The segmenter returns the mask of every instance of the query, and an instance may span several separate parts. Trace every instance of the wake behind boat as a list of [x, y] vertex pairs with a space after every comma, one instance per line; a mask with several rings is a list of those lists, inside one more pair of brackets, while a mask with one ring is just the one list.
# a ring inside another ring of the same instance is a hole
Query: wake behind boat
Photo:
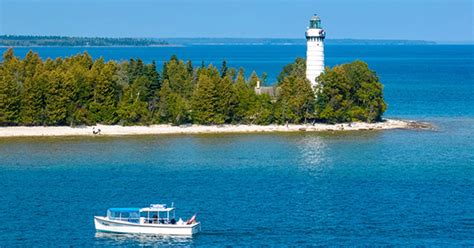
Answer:
[[94, 216], [94, 222], [96, 230], [102, 232], [127, 233], [154, 234], [181, 235], [192, 235], [198, 233], [200, 230], [200, 222], [196, 222], [196, 214], [192, 216], [189, 220], [184, 221], [180, 218], [176, 222], [174, 206], [168, 208], [166, 204], [151, 204], [150, 207], [140, 208], [109, 208], [107, 211], [107, 216]]

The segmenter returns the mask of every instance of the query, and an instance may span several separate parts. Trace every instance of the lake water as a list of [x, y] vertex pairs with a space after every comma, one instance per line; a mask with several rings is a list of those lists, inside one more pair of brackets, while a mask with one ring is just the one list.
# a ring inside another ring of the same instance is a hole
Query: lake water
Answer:
[[[230, 246], [387, 245], [474, 245], [474, 46], [326, 46], [326, 59], [329, 66], [361, 58], [377, 72], [385, 86], [384, 91], [389, 107], [385, 117], [430, 121], [438, 128], [432, 131], [408, 130], [375, 131], [371, 132], [217, 135], [176, 135], [133, 137], [45, 138], [0, 139], [0, 246]], [[156, 48], [86, 48], [92, 56], [120, 60], [138, 56], [148, 62], [154, 60], [160, 62], [174, 54], [181, 58], [218, 64], [225, 58], [231, 66], [268, 73], [270, 84], [284, 65], [305, 53], [305, 46], [193, 46]], [[104, 215], [108, 207], [135, 206], [173, 202], [178, 206], [177, 215], [189, 217], [197, 211], [203, 232], [193, 238], [97, 234], [93, 225], [93, 215]], [[85, 48], [33, 48], [44, 57], [66, 56], [82, 52]], [[28, 49], [20, 48], [14, 51], [23, 57]]]

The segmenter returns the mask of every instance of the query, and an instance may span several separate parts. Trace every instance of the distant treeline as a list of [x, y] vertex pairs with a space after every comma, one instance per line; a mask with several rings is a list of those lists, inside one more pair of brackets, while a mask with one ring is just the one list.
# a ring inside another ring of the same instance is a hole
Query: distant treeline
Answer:
[[6, 35], [0, 35], [0, 46], [148, 46], [169, 45], [166, 41], [154, 39], [132, 38], [114, 38], [76, 37], [54, 36], [28, 36]]
[[[294, 39], [288, 38], [284, 39], [276, 38], [173, 38], [157, 39], [151, 38], [147, 39], [139, 38], [100, 38], [53, 36], [28, 36], [6, 35], [0, 35], [0, 46], [79, 46], [156, 46], [173, 44], [180, 45], [305, 45], [307, 41], [303, 38], [299, 39]], [[329, 45], [431, 45], [436, 43], [431, 41], [415, 40], [393, 40], [359, 39], [326, 39], [325, 43]]]
[[247, 78], [243, 69], [228, 68], [225, 60], [219, 69], [211, 65], [194, 66], [191, 61], [184, 62], [173, 55], [158, 71], [155, 61], [147, 65], [139, 59], [131, 59], [125, 62], [105, 61], [101, 58], [94, 60], [86, 53], [64, 58], [48, 59], [43, 61], [37, 53], [28, 52], [23, 60], [15, 56], [12, 48], [3, 54], [3, 61], [0, 65], [0, 126], [25, 125], [29, 126], [48, 125], [90, 125], [97, 124], [146, 125], [160, 123], [177, 125], [191, 123], [208, 125], [237, 124], [305, 123], [318, 121], [332, 123], [354, 121], [362, 121], [371, 122], [380, 121], [386, 106], [382, 96], [382, 86], [374, 72], [370, 71], [366, 63], [359, 61], [327, 69], [319, 78], [320, 86], [313, 90], [305, 75], [306, 68], [304, 59], [298, 59], [293, 63], [284, 67], [278, 78], [276, 96], [265, 94], [256, 94], [255, 87], [259, 81], [265, 82], [266, 75], [259, 76], [254, 72]]
[[[303, 37], [299, 39], [293, 38], [219, 38], [165, 38], [165, 40], [172, 44], [189, 45], [305, 45], [307, 40]], [[432, 45], [437, 43], [432, 41], [416, 40], [395, 40], [373, 39], [326, 39], [324, 44], [333, 45]]]

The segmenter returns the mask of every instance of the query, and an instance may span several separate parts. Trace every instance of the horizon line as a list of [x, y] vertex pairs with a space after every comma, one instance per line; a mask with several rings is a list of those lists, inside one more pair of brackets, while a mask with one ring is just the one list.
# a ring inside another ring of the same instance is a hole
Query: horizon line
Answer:
[[[257, 39], [280, 40], [304, 40], [304, 37], [229, 37], [213, 37], [209, 36], [189, 37], [158, 37], [142, 36], [144, 37], [137, 36], [133, 37], [121, 36], [114, 37], [110, 36], [81, 36], [71, 35], [73, 36], [65, 35], [46, 35], [24, 34], [0, 34], [0, 36], [20, 36], [43, 37], [53, 37], [76, 38], [96, 38], [119, 39], [159, 39], [163, 40], [170, 39], [237, 39], [246, 40]], [[325, 40], [354, 40], [358, 41], [362, 40], [373, 41], [400, 41], [423, 42], [434, 42], [438, 44], [474, 44], [474, 40], [435, 40], [415, 39], [393, 38], [329, 38]]]

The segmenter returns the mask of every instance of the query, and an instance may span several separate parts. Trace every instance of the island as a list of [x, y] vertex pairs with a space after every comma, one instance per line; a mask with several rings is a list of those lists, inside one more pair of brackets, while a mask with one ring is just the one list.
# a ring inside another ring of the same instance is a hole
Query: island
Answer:
[[37, 46], [46, 47], [50, 46], [69, 47], [99, 47], [134, 46], [165, 46], [170, 44], [162, 39], [148, 38], [114, 38], [92, 37], [79, 37], [57, 36], [43, 36], [21, 35], [0, 35], [0, 46], [9, 47], [33, 47]]
[[0, 65], [0, 133], [0, 137], [20, 136], [115, 135], [138, 134], [185, 133], [268, 132], [372, 130], [421, 127], [414, 122], [399, 120], [384, 120], [382, 116], [387, 106], [383, 98], [383, 87], [375, 73], [362, 60], [325, 69], [318, 79], [318, 86], [314, 88], [306, 77], [305, 59], [299, 58], [283, 68], [275, 85], [271, 86], [269, 91], [262, 91], [261, 81], [265, 76], [252, 72], [248, 78], [243, 69], [228, 68], [225, 60], [219, 69], [212, 65], [194, 66], [191, 61], [184, 61], [173, 56], [158, 69], [155, 62], [146, 64], [139, 58], [121, 62], [93, 59], [86, 53], [64, 58], [42, 60], [38, 54], [31, 51], [22, 59], [15, 56], [12, 48], [3, 54], [3, 61]]

